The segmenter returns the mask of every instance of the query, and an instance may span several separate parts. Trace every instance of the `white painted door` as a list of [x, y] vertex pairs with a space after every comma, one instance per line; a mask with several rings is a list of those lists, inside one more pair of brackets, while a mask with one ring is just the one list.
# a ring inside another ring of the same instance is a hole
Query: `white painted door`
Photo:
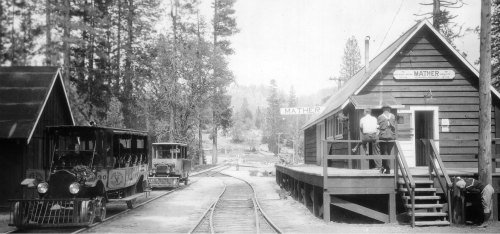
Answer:
[[[433, 123], [433, 139], [439, 140], [439, 120], [438, 116], [439, 110], [438, 106], [410, 106], [410, 110], [398, 110], [398, 115], [397, 119], [398, 127], [398, 140], [402, 148], [403, 153], [409, 167], [416, 167], [416, 157], [415, 130], [420, 127], [419, 124], [415, 122], [415, 111], [432, 111]], [[439, 143], [437, 140], [436, 145], [439, 151]]]
[[415, 167], [415, 139], [414, 116], [414, 110], [398, 110], [397, 122], [398, 124], [397, 128], [398, 134], [398, 140], [402, 148], [402, 152], [405, 157], [409, 167]]

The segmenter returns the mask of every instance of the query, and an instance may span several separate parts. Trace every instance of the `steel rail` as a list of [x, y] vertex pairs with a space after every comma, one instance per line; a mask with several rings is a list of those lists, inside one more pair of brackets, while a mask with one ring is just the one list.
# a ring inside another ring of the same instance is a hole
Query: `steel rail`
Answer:
[[209, 221], [210, 232], [213, 234], [215, 234], [215, 230], [213, 222], [214, 219], [213, 218], [215, 211], [215, 209], [217, 205], [221, 200], [222, 196], [224, 195], [227, 190], [227, 186], [224, 182], [224, 188], [222, 192], [213, 204], [211, 209]]
[[220, 173], [234, 178], [235, 178], [244, 182], [250, 186], [253, 192], [254, 200], [257, 205], [258, 210], [261, 212], [262, 216], [274, 230], [278, 233], [283, 233], [283, 232], [268, 216], [262, 208], [257, 198], [256, 191], [253, 185], [247, 181], [241, 178], [236, 177], [222, 172]]
[[[106, 218], [101, 222], [92, 224], [86, 227], [80, 229], [74, 232], [71, 233], [73, 234], [77, 234], [103, 224], [119, 217], [129, 212], [133, 209], [128, 209], [123, 211]], [[134, 209], [137, 208], [156, 200], [160, 198], [170, 194], [176, 191], [178, 191], [188, 187], [192, 184], [194, 184], [198, 181], [194, 181], [196, 182], [190, 183], [186, 186], [178, 187], [167, 192], [156, 197], [143, 202], [135, 206], [134, 205]], [[223, 166], [219, 166], [211, 168], [195, 173], [194, 174], [190, 176], [195, 176], [200, 174], [209, 172], [216, 169], [220, 169], [226, 165], [221, 165]]]
[[[256, 231], [257, 233], [261, 233], [260, 229], [259, 216], [263, 217], [269, 225], [275, 232], [280, 233], [284, 233], [277, 226], [277, 225], [273, 223], [266, 213], [265, 213], [257, 199], [256, 191], [253, 185], [247, 181], [243, 179], [219, 171], [213, 174], [219, 173], [235, 179], [239, 180], [243, 182], [250, 187], [253, 193], [252, 196], [252, 201], [254, 208]], [[200, 227], [207, 218], [209, 223], [210, 233], [215, 233], [213, 218], [216, 208], [217, 204], [220, 202], [222, 197], [225, 193], [227, 189], [227, 185], [225, 185], [224, 189], [218, 197], [216, 201], [208, 207], [208, 208], [203, 214], [199, 220], [196, 224], [188, 233], [194, 233], [198, 227]], [[210, 215], [207, 217], [209, 211]]]
[[220, 199], [225, 192], [227, 187], [225, 183], [221, 193], [218, 195], [216, 200], [209, 206], [198, 221], [196, 225], [188, 232], [190, 234], [194, 232], [203, 222], [204, 218], [205, 219], [209, 212], [213, 211], [214, 208], [216, 204]]

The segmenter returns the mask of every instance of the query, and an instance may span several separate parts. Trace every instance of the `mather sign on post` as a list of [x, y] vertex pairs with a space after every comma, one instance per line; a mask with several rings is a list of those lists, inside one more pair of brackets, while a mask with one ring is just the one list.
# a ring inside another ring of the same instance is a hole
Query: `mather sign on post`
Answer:
[[455, 72], [452, 70], [439, 70], [425, 69], [422, 69], [418, 70], [395, 70], [394, 74], [394, 78], [397, 79], [418, 79], [423, 80], [444, 79], [453, 79], [455, 76]]
[[280, 111], [281, 115], [302, 115], [315, 114], [320, 113], [323, 109], [323, 107], [317, 106], [315, 107], [294, 107], [284, 108], [280, 108]]

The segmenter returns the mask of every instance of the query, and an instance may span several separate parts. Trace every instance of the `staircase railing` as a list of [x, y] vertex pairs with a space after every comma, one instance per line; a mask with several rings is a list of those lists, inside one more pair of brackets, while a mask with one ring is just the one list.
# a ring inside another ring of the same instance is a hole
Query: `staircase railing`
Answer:
[[[429, 179], [433, 180], [432, 176], [436, 177], [442, 190], [446, 197], [448, 205], [448, 214], [452, 213], [451, 212], [451, 193], [452, 183], [450, 178], [443, 163], [437, 147], [436, 148], [435, 140], [431, 139], [422, 139], [422, 141], [430, 146], [428, 155], [429, 159], [429, 175], [432, 177]], [[451, 223], [452, 221], [452, 215], [448, 215]]]
[[411, 202], [411, 226], [415, 228], [415, 182], [411, 173], [408, 166], [401, 147], [399, 141], [395, 141], [396, 148], [395, 155], [396, 159], [395, 168], [395, 188], [397, 188], [397, 184], [399, 180], [399, 176], [398, 169], [401, 173], [401, 176], [405, 184], [405, 186], [410, 196]]

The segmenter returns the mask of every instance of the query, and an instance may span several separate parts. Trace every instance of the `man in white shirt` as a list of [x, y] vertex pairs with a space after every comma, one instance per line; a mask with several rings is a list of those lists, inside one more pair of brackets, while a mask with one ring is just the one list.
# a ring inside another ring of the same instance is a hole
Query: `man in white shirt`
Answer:
[[[361, 138], [362, 142], [361, 144], [366, 154], [370, 154], [369, 153], [368, 143], [372, 145], [372, 155], [379, 155], [379, 147], [377, 142], [378, 140], [378, 127], [377, 118], [371, 115], [371, 109], [364, 109], [364, 116], [360, 120], [360, 126]], [[380, 170], [382, 167], [382, 160], [376, 158], [374, 161], [376, 168]], [[356, 151], [359, 146], [359, 144], [352, 150]]]

